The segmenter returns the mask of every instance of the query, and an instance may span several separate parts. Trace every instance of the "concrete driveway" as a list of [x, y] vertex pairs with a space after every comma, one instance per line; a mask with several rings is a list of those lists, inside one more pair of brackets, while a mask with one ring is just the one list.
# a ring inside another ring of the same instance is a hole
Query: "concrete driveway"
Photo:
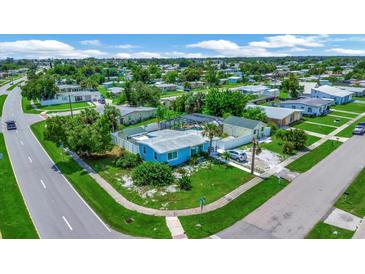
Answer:
[[259, 208], [231, 227], [226, 229], [217, 235], [222, 238], [304, 238], [316, 223], [328, 213], [336, 200], [351, 183], [354, 178], [362, 169], [365, 165], [365, 136], [354, 136], [347, 141], [331, 154], [310, 170], [300, 175], [296, 178], [284, 189]]

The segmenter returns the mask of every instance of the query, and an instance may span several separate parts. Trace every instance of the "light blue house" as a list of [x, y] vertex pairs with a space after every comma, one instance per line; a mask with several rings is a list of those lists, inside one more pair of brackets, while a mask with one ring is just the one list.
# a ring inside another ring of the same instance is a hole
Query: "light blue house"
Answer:
[[337, 88], [332, 86], [324, 85], [325, 86], [321, 86], [313, 88], [312, 88], [310, 97], [315, 98], [330, 99], [334, 100], [335, 104], [344, 104], [348, 103], [352, 101], [352, 98], [353, 92]]
[[230, 83], [237, 83], [241, 81], [242, 79], [242, 77], [236, 76], [232, 76], [227, 78], [229, 84]]
[[191, 157], [193, 155], [208, 151], [208, 140], [202, 136], [200, 132], [193, 130], [181, 131], [166, 129], [148, 133], [148, 134], [133, 138], [139, 147], [139, 154], [144, 161], [167, 163], [168, 165], [175, 166], [188, 161]]
[[334, 104], [333, 103], [333, 102], [334, 101], [317, 98], [304, 97], [306, 98], [302, 98], [294, 100], [288, 100], [280, 102], [280, 107], [294, 109], [301, 110], [304, 115], [314, 116], [318, 116], [326, 114], [330, 111], [330, 105]]

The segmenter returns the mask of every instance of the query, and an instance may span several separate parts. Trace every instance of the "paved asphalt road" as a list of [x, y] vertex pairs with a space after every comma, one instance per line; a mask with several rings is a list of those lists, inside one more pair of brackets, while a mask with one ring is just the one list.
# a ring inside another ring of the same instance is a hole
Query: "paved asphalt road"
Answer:
[[[69, 183], [56, 168], [31, 131], [28, 125], [42, 119], [37, 115], [23, 114], [21, 108], [21, 97], [19, 88], [15, 88], [13, 91], [9, 92], [4, 107], [2, 122], [3, 131], [7, 147], [17, 179], [19, 185], [34, 223], [41, 238], [129, 238], [131, 237], [110, 230], [86, 204]], [[6, 131], [4, 122], [11, 119], [16, 121], [18, 129], [17, 131]]]
[[331, 154], [310, 170], [299, 176], [284, 189], [259, 208], [231, 227], [219, 233], [218, 236], [222, 238], [304, 238], [307, 234], [318, 221], [328, 213], [337, 199], [350, 184], [354, 178], [365, 165], [365, 136], [355, 136], [347, 141]]

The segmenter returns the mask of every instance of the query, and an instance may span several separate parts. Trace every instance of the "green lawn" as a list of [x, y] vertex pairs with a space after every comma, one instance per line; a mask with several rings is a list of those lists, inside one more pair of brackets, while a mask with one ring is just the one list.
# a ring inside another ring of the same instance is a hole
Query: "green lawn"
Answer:
[[[272, 136], [272, 142], [270, 143], [264, 143], [260, 144], [261, 147], [268, 150], [272, 151], [281, 155], [285, 157], [286, 157], [290, 156], [284, 153], [283, 152], [283, 144], [284, 142], [274, 136]], [[306, 144], [307, 147], [316, 142], [319, 140], [320, 140], [320, 138], [315, 136], [309, 135], [307, 135], [307, 139]], [[296, 154], [297, 152], [298, 151], [294, 151], [293, 154]]]
[[338, 127], [344, 124], [350, 120], [350, 118], [342, 118], [330, 116], [320, 116], [318, 117], [304, 117], [305, 122], [306, 121], [323, 124], [326, 125], [334, 126]]
[[[36, 104], [36, 106], [41, 112], [45, 111], [49, 112], [64, 111], [70, 111], [70, 107], [69, 103], [65, 103], [65, 104], [52, 105], [44, 106], [39, 105], [41, 104]], [[87, 102], [74, 102], [76, 103], [71, 103], [73, 110], [85, 108], [90, 108], [95, 107], [94, 105], [92, 106]]]
[[328, 140], [322, 144], [308, 153], [304, 155], [288, 165], [287, 168], [293, 171], [302, 172], [304, 172], [310, 169], [322, 160], [342, 144], [343, 143], [331, 140]]
[[42, 121], [31, 126], [32, 130], [55, 163], [60, 170], [67, 178], [77, 191], [102, 219], [114, 229], [123, 233], [140, 237], [163, 238], [172, 238], [166, 225], [164, 217], [151, 216], [142, 214], [126, 209], [119, 204], [106, 192], [70, 157], [52, 142], [43, 140], [43, 136], [45, 121]]
[[351, 239], [354, 233], [353, 231], [348, 230], [326, 224], [324, 222], [320, 222], [315, 226], [313, 228], [306, 237], [306, 239]]
[[280, 184], [279, 183], [277, 177], [269, 177], [260, 183], [239, 196], [228, 204], [214, 211], [197, 215], [179, 217], [181, 223], [189, 238], [204, 238], [216, 233], [232, 225], [243, 218], [263, 204], [286, 186], [289, 183], [282, 178]]
[[337, 201], [335, 205], [338, 208], [358, 216], [362, 218], [365, 216], [365, 198], [364, 200], [365, 194], [365, 169], [363, 169], [357, 176], [352, 183], [346, 190], [344, 195], [341, 196]]
[[0, 152], [2, 155], [2, 159], [0, 159], [0, 231], [3, 238], [8, 239], [30, 239], [39, 238], [26, 207], [11, 166], [10, 160], [6, 148], [3, 135], [4, 134], [0, 133]]
[[353, 96], [352, 99], [354, 100], [365, 101], [365, 97], [359, 97]]
[[0, 118], [2, 116], [3, 106], [7, 97], [7, 95], [1, 95], [0, 98]]
[[362, 113], [365, 112], [365, 104], [361, 103], [358, 103], [352, 102], [347, 104], [341, 105], [337, 105], [330, 107], [334, 110], [340, 110], [352, 112], [358, 113]]
[[337, 111], [331, 111], [330, 114], [335, 115], [341, 116], [343, 117], [354, 118], [358, 115], [356, 114], [348, 113]]
[[21, 101], [22, 107], [22, 109], [24, 113], [33, 114], [40, 114], [41, 112], [42, 111], [35, 110], [32, 106], [30, 102], [26, 97], [22, 97], [22, 103]]
[[292, 126], [295, 128], [297, 128], [313, 132], [321, 134], [326, 135], [330, 133], [336, 129], [336, 128], [323, 125], [312, 124], [304, 122], [299, 123]]
[[286, 99], [290, 98], [289, 97], [289, 94], [286, 92], [280, 91], [279, 96], [279, 98]]
[[349, 138], [352, 137], [352, 132], [353, 130], [359, 122], [365, 122], [365, 117], [362, 118], [356, 121], [335, 135], [341, 137], [345, 137]]
[[[130, 201], [147, 207], [159, 209], [184, 209], [198, 207], [200, 197], [205, 196], [207, 204], [216, 200], [253, 178], [251, 174], [231, 166], [216, 162], [209, 163], [206, 168], [202, 168], [192, 174], [191, 177], [192, 189], [188, 191], [180, 191], [176, 186], [176, 192], [169, 192], [163, 187], [156, 187], [148, 186], [136, 188], [127, 188], [123, 186], [122, 176], [131, 172], [125, 169], [117, 168], [113, 165], [113, 158], [103, 158], [99, 160], [88, 160], [87, 162], [106, 180], [119, 192]], [[151, 196], [142, 194], [154, 192]]]

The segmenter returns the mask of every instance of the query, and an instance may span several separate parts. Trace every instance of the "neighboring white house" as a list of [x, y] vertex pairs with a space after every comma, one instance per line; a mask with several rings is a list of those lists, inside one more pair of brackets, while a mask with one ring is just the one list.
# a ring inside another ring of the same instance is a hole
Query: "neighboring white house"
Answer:
[[261, 85], [249, 85], [245, 86], [241, 86], [228, 89], [231, 91], [239, 91], [246, 94], [252, 94], [260, 96], [269, 97], [275, 97], [279, 95], [279, 89], [273, 88], [273, 89], [267, 86]]
[[71, 92], [81, 91], [82, 89], [79, 85], [69, 84], [61, 84], [56, 86], [58, 87], [60, 93]]
[[303, 110], [299, 109], [294, 109], [278, 107], [265, 106], [253, 105], [249, 104], [251, 105], [247, 105], [247, 108], [254, 107], [258, 107], [262, 109], [265, 113], [269, 121], [271, 121], [277, 125], [279, 127], [283, 127], [288, 126], [293, 123], [300, 120], [302, 118], [302, 114]]
[[83, 90], [85, 91], [65, 92], [60, 92], [55, 95], [53, 99], [45, 100], [41, 100], [40, 103], [42, 106], [47, 105], [54, 105], [68, 103], [71, 101], [72, 103], [79, 102], [93, 102], [97, 101], [101, 98], [101, 94], [97, 91], [87, 91]]
[[148, 119], [156, 116], [156, 108], [152, 107], [140, 107], [120, 106], [116, 106], [116, 108], [120, 110], [121, 116], [120, 123], [125, 125], [134, 124]]
[[232, 116], [228, 116], [223, 122], [223, 132], [229, 136], [216, 142], [218, 147], [218, 148], [226, 150], [244, 145], [252, 142], [253, 138], [258, 138], [256, 139], [264, 138], [270, 136], [270, 128], [264, 123], [260, 121], [248, 119], [240, 117]]
[[300, 87], [301, 86], [303, 86], [304, 89], [303, 94], [305, 96], [310, 96], [311, 94], [311, 90], [317, 86], [317, 82], [299, 82]]
[[155, 86], [159, 88], [162, 91], [176, 91], [177, 87], [178, 86], [174, 84], [162, 83], [156, 83]]
[[123, 89], [124, 88], [118, 87], [110, 87], [112, 88], [108, 88], [108, 92], [113, 94], [118, 95], [122, 93]]

